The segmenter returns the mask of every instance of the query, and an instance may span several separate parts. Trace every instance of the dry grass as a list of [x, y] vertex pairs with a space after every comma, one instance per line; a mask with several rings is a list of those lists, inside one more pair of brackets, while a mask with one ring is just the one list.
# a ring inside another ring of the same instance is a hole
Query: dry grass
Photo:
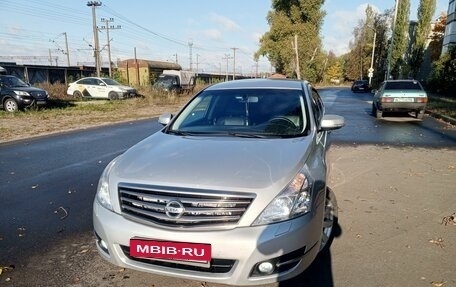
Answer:
[[[46, 89], [49, 93], [51, 98], [48, 106], [44, 108], [37, 110], [32, 109], [12, 114], [0, 110], [0, 142], [6, 142], [14, 140], [72, 130], [121, 122], [155, 117], [165, 112], [176, 112], [189, 100], [192, 95], [180, 95], [158, 92], [149, 88], [140, 87], [138, 89], [139, 97], [116, 101], [74, 99], [66, 95], [66, 86], [62, 84], [39, 84], [40, 87]], [[203, 88], [201, 85], [197, 90]]]

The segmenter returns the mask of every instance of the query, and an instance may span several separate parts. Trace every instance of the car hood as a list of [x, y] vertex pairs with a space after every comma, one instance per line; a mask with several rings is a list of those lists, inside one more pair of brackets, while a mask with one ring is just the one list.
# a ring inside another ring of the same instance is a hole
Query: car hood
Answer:
[[42, 89], [34, 87], [10, 87], [11, 90], [24, 91], [30, 93], [34, 92], [43, 93], [45, 94], [47, 92]]
[[115, 87], [119, 89], [131, 91], [131, 90], [135, 90], [135, 89], [129, 86], [119, 85], [114, 85], [116, 86], [112, 86], [110, 87]]
[[130, 149], [119, 157], [110, 174], [110, 182], [116, 185], [120, 182], [153, 185], [220, 190], [256, 192], [260, 189], [267, 189], [280, 190], [291, 181], [291, 180], [303, 166], [309, 153], [309, 147], [312, 143], [310, 136], [297, 138], [283, 139], [258, 139], [227, 137], [193, 137], [171, 135], [161, 132], [157, 132]]

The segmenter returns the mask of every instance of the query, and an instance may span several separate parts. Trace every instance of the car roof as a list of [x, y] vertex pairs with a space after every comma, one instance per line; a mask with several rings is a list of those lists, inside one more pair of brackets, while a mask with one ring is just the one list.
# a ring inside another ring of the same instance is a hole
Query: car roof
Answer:
[[282, 89], [291, 89], [302, 90], [304, 85], [309, 83], [306, 81], [290, 79], [261, 79], [246, 79], [230, 81], [218, 83], [211, 86], [206, 89], [207, 90], [237, 89], [265, 88]]

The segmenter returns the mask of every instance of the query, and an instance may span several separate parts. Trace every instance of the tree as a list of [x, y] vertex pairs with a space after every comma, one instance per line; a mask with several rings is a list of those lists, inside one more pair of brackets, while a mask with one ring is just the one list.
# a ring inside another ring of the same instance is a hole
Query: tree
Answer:
[[393, 36], [393, 47], [391, 57], [391, 75], [395, 78], [400, 78], [404, 74], [408, 72], [405, 64], [404, 57], [406, 53], [408, 44], [409, 20], [410, 8], [410, 0], [395, 0], [399, 1], [397, 15], [394, 27]]
[[422, 64], [428, 38], [431, 31], [431, 26], [432, 16], [434, 15], [436, 7], [436, 0], [421, 0], [418, 10], [418, 22], [416, 28], [416, 32], [411, 47], [411, 56], [409, 61], [412, 77], [416, 78]]
[[429, 84], [431, 89], [439, 93], [446, 93], [453, 96], [456, 89], [456, 46], [450, 46], [447, 52], [442, 55], [438, 61], [434, 62], [432, 72], [430, 78]]
[[446, 13], [442, 13], [437, 20], [433, 27], [431, 37], [431, 41], [428, 48], [430, 51], [430, 55], [432, 63], [433, 62], [438, 60], [441, 54], [443, 42], [447, 19], [447, 15]]
[[325, 77], [330, 80], [337, 79], [337, 80], [341, 79], [343, 75], [341, 65], [339, 61], [336, 61], [335, 63], [330, 66], [326, 72], [326, 76]]
[[[385, 62], [387, 56], [387, 52], [388, 42], [387, 44], [388, 20], [390, 19], [391, 11], [387, 10], [383, 13], [380, 14], [375, 12], [369, 5], [365, 11], [365, 18], [360, 21], [353, 31], [354, 38], [350, 43], [350, 52], [343, 56], [343, 66], [344, 76], [346, 79], [353, 80], [367, 77], [372, 58], [372, 52], [374, 52], [373, 63], [374, 74], [372, 79], [373, 86], [382, 81], [384, 77], [384, 73], [386, 69]], [[376, 34], [375, 41], [375, 52], [373, 49], [374, 33]]]
[[353, 33], [354, 39], [350, 43], [350, 52], [345, 57], [345, 74], [347, 78], [352, 80], [357, 79], [362, 79], [367, 77], [367, 71], [370, 67], [371, 57], [374, 37], [375, 29], [375, 19], [377, 14], [369, 4], [365, 11], [365, 18], [359, 21], [357, 26], [354, 28]]
[[299, 59], [299, 65], [301, 73], [301, 77], [312, 81], [316, 81], [320, 73], [321, 65], [324, 58], [321, 51], [322, 46], [320, 36], [319, 37], [323, 19], [325, 13], [321, 10], [324, 0], [272, 0], [272, 9], [268, 14], [267, 18], [270, 30], [263, 35], [260, 40], [260, 47], [255, 56], [257, 58], [261, 55], [267, 57], [275, 68], [277, 72], [287, 75], [289, 77], [296, 77], [296, 67], [294, 51], [292, 45], [295, 35], [299, 38], [297, 47]]

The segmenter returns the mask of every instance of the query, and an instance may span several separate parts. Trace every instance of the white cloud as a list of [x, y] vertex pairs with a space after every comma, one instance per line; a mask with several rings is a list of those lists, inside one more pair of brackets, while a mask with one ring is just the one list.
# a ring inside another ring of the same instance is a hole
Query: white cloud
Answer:
[[220, 31], [216, 29], [206, 29], [208, 30], [204, 30], [203, 33], [204, 35], [213, 40], [220, 41], [222, 40], [222, 35]]
[[239, 25], [234, 21], [224, 16], [216, 14], [217, 13], [211, 13], [210, 15], [210, 19], [214, 22], [220, 25], [226, 30], [230, 31], [234, 31], [240, 29]]

